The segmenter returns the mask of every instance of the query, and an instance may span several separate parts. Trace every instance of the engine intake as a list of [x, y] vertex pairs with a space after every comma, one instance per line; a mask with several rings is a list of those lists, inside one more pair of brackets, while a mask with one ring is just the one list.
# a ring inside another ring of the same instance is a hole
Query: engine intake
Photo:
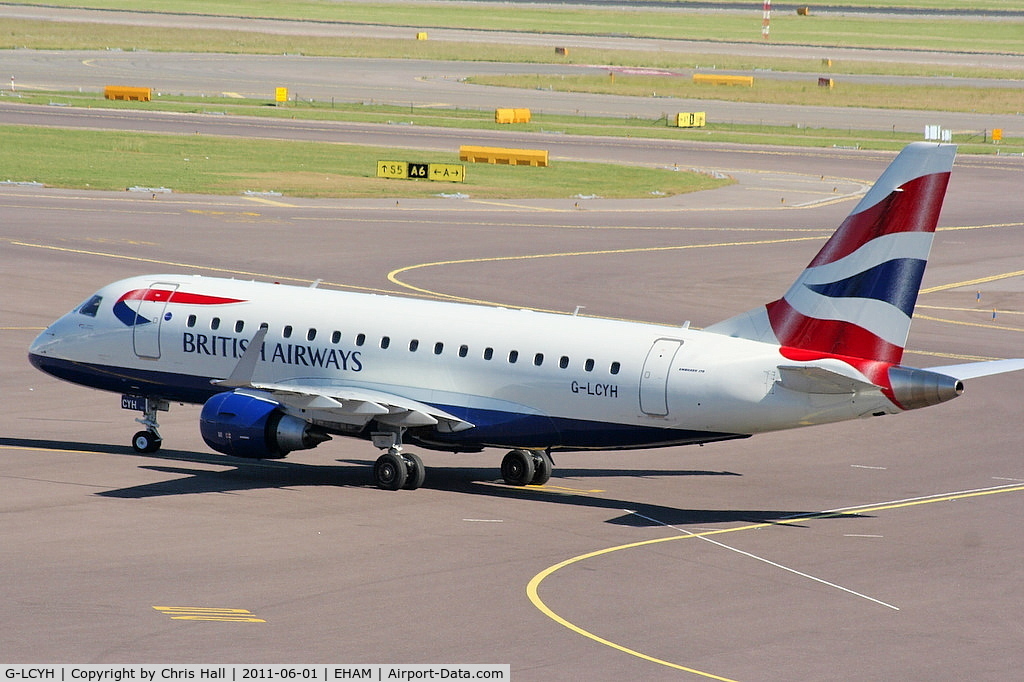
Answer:
[[312, 448], [329, 439], [329, 435], [317, 429], [302, 419], [284, 413], [275, 401], [251, 395], [232, 392], [216, 394], [204, 404], [200, 417], [200, 432], [206, 444], [218, 452], [239, 457], [259, 459], [276, 459], [285, 457], [291, 451]]
[[957, 397], [964, 392], [963, 382], [951, 376], [925, 370], [895, 366], [889, 368], [888, 374], [894, 397], [901, 407], [907, 410], [916, 409], [942, 403]]

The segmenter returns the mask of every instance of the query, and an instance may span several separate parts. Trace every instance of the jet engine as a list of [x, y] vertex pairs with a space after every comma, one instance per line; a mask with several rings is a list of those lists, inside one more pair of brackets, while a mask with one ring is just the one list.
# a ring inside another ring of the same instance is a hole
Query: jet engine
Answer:
[[894, 397], [901, 407], [907, 410], [925, 407], [948, 401], [962, 394], [964, 389], [963, 383], [957, 378], [930, 371], [905, 367], [894, 366], [889, 368], [889, 377]]
[[225, 392], [212, 397], [204, 404], [200, 417], [200, 431], [204, 440], [212, 449], [225, 454], [246, 458], [261, 459], [276, 459], [285, 457], [291, 451], [312, 448], [329, 439], [329, 435], [317, 429], [304, 420], [287, 414], [273, 400], [243, 393]]

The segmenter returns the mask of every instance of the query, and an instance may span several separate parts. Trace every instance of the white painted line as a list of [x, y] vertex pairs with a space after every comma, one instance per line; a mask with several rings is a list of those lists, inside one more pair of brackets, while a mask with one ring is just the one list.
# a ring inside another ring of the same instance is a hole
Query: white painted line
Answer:
[[503, 523], [503, 520], [499, 519], [484, 519], [468, 518], [464, 518], [463, 521], [466, 522], [494, 523]]
[[993, 480], [998, 480], [1016, 482], [1024, 482], [1024, 479], [1005, 477], [992, 477]]
[[887, 467], [873, 466], [853, 464], [852, 463], [851, 468], [857, 468], [875, 470], [887, 470]]
[[844, 537], [859, 538], [884, 538], [884, 535], [868, 534], [844, 534], [843, 538]]
[[665, 523], [631, 510], [622, 510], [626, 512], [652, 522], [695, 537], [720, 547], [794, 574], [867, 600], [894, 610], [899, 611], [898, 607], [850, 589], [800, 571], [790, 568], [767, 559], [725, 544], [703, 535], [699, 535], [673, 525]]

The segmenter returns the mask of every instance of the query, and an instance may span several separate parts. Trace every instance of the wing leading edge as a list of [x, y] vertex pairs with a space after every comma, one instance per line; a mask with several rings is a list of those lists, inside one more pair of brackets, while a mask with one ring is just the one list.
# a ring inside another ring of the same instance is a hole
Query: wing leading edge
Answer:
[[418, 401], [385, 392], [340, 385], [314, 386], [300, 383], [263, 383], [253, 381], [256, 365], [268, 328], [264, 326], [257, 331], [229, 377], [223, 380], [212, 380], [213, 384], [247, 395], [275, 400], [288, 413], [312, 422], [362, 426], [372, 420], [392, 426], [406, 428], [425, 426], [435, 426], [441, 431], [453, 433], [471, 429], [474, 425], [447, 412]]

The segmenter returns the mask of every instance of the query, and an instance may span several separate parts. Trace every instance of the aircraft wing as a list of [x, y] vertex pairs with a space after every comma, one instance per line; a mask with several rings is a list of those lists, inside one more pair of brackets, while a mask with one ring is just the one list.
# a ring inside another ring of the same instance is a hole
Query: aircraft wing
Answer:
[[444, 432], [457, 432], [472, 428], [474, 425], [435, 407], [401, 396], [368, 389], [327, 384], [316, 385], [296, 383], [254, 383], [253, 378], [260, 348], [269, 329], [262, 326], [253, 337], [245, 352], [228, 378], [211, 382], [227, 389], [276, 401], [289, 413], [308, 421], [325, 422], [360, 426], [374, 419], [379, 422], [400, 427], [433, 426]]
[[289, 413], [309, 421], [362, 425], [373, 419], [382, 423], [403, 427], [436, 426], [440, 431], [457, 432], [472, 428], [474, 424], [465, 421], [445, 411], [417, 401], [389, 393], [355, 387], [337, 386], [304, 386], [300, 384], [280, 384], [252, 383], [249, 388], [237, 389], [243, 393], [250, 393], [254, 390], [264, 397], [270, 397], [277, 402]]

